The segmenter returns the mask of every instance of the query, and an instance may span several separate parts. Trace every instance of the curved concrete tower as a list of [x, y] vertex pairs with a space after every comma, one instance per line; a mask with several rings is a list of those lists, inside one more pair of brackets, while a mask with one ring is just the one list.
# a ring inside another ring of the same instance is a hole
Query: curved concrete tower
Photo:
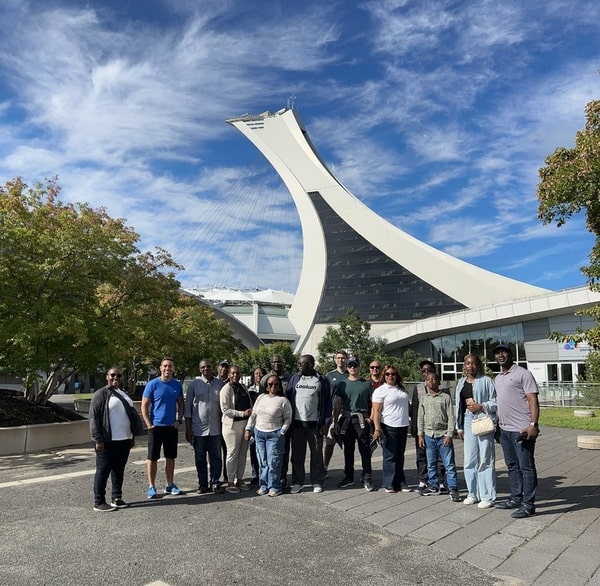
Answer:
[[267, 159], [281, 177], [292, 197], [299, 213], [303, 235], [303, 261], [300, 279], [289, 317], [299, 337], [295, 350], [302, 351], [316, 324], [332, 324], [349, 309], [357, 309], [363, 319], [373, 323], [385, 323], [389, 327], [445, 313], [530, 297], [542, 294], [545, 290], [484, 270], [430, 247], [387, 222], [355, 197], [328, 168], [313, 145], [297, 111], [287, 108], [277, 112], [231, 118], [226, 121], [244, 134]]

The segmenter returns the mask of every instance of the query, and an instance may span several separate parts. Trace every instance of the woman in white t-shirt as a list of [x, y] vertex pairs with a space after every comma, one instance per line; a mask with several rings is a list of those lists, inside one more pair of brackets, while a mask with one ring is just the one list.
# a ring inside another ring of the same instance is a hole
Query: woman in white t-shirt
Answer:
[[394, 366], [386, 365], [383, 370], [384, 375], [383, 384], [374, 390], [372, 397], [372, 418], [374, 425], [374, 439], [382, 441], [383, 457], [383, 485], [386, 493], [407, 492], [411, 491], [406, 482], [404, 470], [404, 455], [407, 441], [409, 421], [409, 407], [408, 396], [403, 386], [400, 374]]

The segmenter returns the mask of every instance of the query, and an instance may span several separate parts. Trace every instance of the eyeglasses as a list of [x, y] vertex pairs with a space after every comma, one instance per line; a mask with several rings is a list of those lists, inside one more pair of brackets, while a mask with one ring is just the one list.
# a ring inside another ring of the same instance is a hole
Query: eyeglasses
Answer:
[[425, 368], [421, 369], [422, 374], [423, 373], [430, 372], [434, 372], [433, 369], [429, 368]]
[[352, 363], [351, 363], [346, 366], [349, 368], [358, 368], [358, 364]]
[[372, 365], [368, 368], [373, 369], [375, 369], [380, 370], [382, 366]]
[[387, 376], [397, 376], [395, 372], [385, 372], [384, 375]]
[[278, 387], [279, 385], [279, 383], [277, 382], [270, 382], [265, 386], [270, 387]]
[[108, 377], [109, 376], [111, 378], [122, 378], [122, 374], [120, 373], [109, 373]]

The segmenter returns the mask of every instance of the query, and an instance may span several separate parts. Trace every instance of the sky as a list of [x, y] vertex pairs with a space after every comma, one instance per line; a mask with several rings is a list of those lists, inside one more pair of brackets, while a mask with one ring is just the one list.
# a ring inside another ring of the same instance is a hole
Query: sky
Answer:
[[225, 119], [281, 109], [292, 99], [319, 153], [342, 183], [357, 197], [391, 223], [432, 246], [485, 269], [555, 291], [586, 284], [579, 268], [586, 264], [593, 241], [580, 214], [561, 227], [543, 225], [536, 219], [538, 170], [558, 146], [573, 147], [576, 132], [585, 126], [585, 103], [600, 97], [600, 4], [595, 0], [494, 1], [392, 0], [283, 2], [279, 0], [117, 0], [113, 1], [5, 0], [0, 5], [3, 33], [0, 39], [0, 184], [20, 175], [28, 185], [58, 175], [63, 200], [105, 207], [111, 216], [122, 217], [140, 234], [140, 249], [166, 248], [185, 269], [177, 274], [184, 287], [232, 286], [295, 290], [301, 269], [302, 237], [297, 212], [282, 182], [261, 154]]

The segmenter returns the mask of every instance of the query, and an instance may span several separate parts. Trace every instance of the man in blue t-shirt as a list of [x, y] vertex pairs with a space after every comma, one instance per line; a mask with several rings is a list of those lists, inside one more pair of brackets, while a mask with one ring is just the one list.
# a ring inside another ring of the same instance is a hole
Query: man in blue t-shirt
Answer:
[[157, 470], [157, 462], [160, 456], [162, 446], [164, 452], [166, 483], [164, 490], [165, 494], [179, 495], [181, 491], [174, 483], [175, 460], [177, 456], [178, 436], [178, 431], [184, 416], [184, 408], [183, 391], [181, 383], [173, 378], [174, 364], [171, 358], [166, 357], [161, 361], [160, 370], [161, 375], [147, 383], [143, 393], [141, 408], [143, 417], [148, 429], [148, 447], [147, 474], [149, 486], [147, 495], [150, 500], [158, 497], [155, 485], [155, 481]]

